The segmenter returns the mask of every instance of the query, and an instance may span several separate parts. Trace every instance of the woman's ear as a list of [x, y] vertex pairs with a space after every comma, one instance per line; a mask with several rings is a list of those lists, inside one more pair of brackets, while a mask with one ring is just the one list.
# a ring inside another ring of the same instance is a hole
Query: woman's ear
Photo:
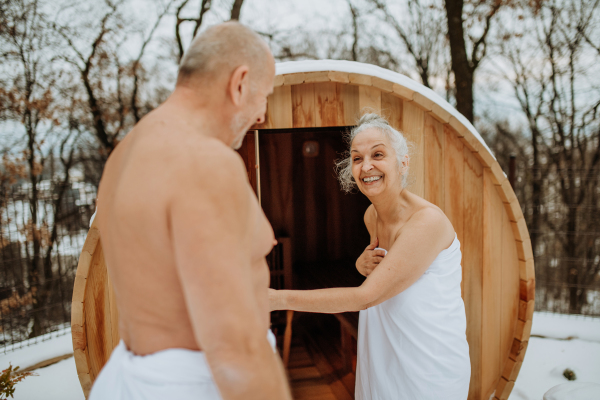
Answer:
[[403, 175], [407, 173], [409, 168], [409, 163], [410, 159], [408, 153], [406, 156], [405, 154], [403, 161], [402, 159], [401, 174]]
[[249, 68], [243, 64], [234, 70], [229, 81], [228, 89], [228, 93], [231, 99], [232, 103], [236, 106], [240, 106], [242, 101], [243, 96], [248, 89], [248, 79]]

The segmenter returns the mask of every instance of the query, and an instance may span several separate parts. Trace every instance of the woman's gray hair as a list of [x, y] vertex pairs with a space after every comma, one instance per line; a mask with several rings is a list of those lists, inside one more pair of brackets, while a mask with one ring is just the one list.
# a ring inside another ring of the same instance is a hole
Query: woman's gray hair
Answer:
[[[392, 127], [385, 118], [375, 113], [365, 113], [359, 120], [357, 124], [345, 137], [348, 147], [343, 159], [336, 161], [336, 169], [341, 186], [343, 191], [349, 193], [357, 186], [352, 173], [352, 158], [350, 152], [352, 143], [356, 136], [363, 131], [370, 128], [375, 128], [387, 136], [396, 154], [399, 172], [402, 167], [402, 162], [409, 153], [409, 144], [402, 133]], [[402, 176], [402, 186], [407, 187], [408, 168]]]

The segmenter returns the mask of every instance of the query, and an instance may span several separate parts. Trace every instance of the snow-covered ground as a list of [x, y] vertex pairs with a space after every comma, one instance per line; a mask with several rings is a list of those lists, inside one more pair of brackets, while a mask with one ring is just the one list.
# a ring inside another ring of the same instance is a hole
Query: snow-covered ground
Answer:
[[562, 375], [567, 367], [576, 373], [576, 382], [589, 382], [600, 384], [600, 318], [594, 318], [544, 313], [534, 313], [531, 336], [524, 361], [509, 400], [542, 400], [544, 394], [553, 387], [569, 381]]
[[[509, 400], [541, 400], [545, 392], [559, 384], [568, 382], [562, 374], [567, 367], [576, 372], [577, 382], [591, 382], [600, 384], [600, 318], [586, 318], [544, 313], [534, 313], [532, 333], [524, 362], [512, 393]], [[38, 376], [28, 377], [16, 386], [15, 400], [85, 400], [77, 376], [74, 359], [70, 357], [53, 365], [35, 370]], [[68, 333], [0, 356], [0, 368], [5, 369], [10, 362], [15, 366], [26, 368], [44, 360], [72, 353], [71, 337]]]

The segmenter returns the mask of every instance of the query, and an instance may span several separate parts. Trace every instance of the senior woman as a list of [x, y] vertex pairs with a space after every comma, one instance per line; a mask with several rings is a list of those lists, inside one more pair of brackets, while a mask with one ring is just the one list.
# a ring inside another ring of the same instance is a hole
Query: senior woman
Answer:
[[[371, 244], [357, 261], [357, 269], [367, 277], [360, 287], [311, 290], [270, 290], [271, 310], [285, 309], [308, 312], [333, 313], [360, 311], [358, 335], [358, 349], [355, 396], [356, 400], [466, 400], [468, 394], [470, 375], [469, 349], [466, 339], [466, 316], [461, 294], [461, 256], [460, 245], [451, 223], [439, 208], [406, 189], [409, 165], [408, 146], [405, 137], [389, 125], [385, 119], [376, 114], [365, 114], [349, 135], [349, 155], [338, 164], [340, 180], [344, 190], [349, 191], [356, 186], [372, 203], [365, 212], [364, 220], [371, 237]], [[386, 255], [380, 259], [374, 246], [378, 243]], [[378, 259], [382, 261], [373, 268]]]

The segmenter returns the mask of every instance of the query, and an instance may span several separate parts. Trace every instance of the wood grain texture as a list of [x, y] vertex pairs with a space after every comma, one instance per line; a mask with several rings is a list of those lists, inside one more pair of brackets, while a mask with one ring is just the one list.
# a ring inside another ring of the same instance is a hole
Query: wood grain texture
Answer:
[[463, 260], [462, 258], [465, 308], [467, 319], [467, 334], [471, 363], [471, 380], [468, 398], [473, 400], [482, 398], [482, 297], [483, 233], [483, 169], [480, 163], [474, 156], [469, 149], [463, 147], [464, 161], [464, 224]]
[[445, 196], [444, 177], [445, 173], [444, 166], [444, 132], [442, 124], [429, 115], [425, 115], [424, 128], [424, 198], [439, 207], [443, 211], [445, 207]]
[[376, 77], [372, 77], [372, 85], [377, 88], [383, 91], [384, 92], [389, 92], [389, 93], [393, 92], [393, 83], [389, 81]]
[[329, 71], [328, 75], [331, 82], [349, 83], [350, 82], [349, 78], [349, 74], [345, 72], [335, 71]]
[[359, 87], [355, 85], [341, 85], [341, 98], [343, 110], [343, 125], [348, 126], [356, 125], [357, 122], [360, 116], [359, 95]]
[[457, 136], [453, 129], [446, 125], [444, 127], [444, 167], [445, 173], [444, 177], [445, 197], [445, 213], [452, 223], [461, 244], [461, 250], [465, 249], [462, 246], [464, 235], [464, 204], [463, 200], [464, 178], [464, 163], [463, 144]]
[[426, 111], [428, 112], [432, 111], [434, 103], [434, 101], [425, 96], [420, 93], [415, 93], [413, 96], [413, 101]]
[[118, 344], [120, 340], [119, 327], [119, 316], [115, 291], [110, 279], [109, 275], [107, 284], [108, 286], [109, 303], [109, 307], [111, 327], [112, 347], [111, 352]]
[[392, 85], [393, 91], [394, 93], [401, 97], [405, 100], [410, 101], [412, 101], [415, 93], [412, 89], [407, 88], [404, 86], [395, 83]]
[[372, 77], [367, 75], [353, 73], [349, 73], [348, 75], [350, 83], [357, 85], [368, 86], [372, 86]]
[[483, 398], [488, 399], [495, 390], [501, 374], [503, 362], [500, 345], [502, 300], [501, 295], [502, 271], [502, 212], [503, 204], [498, 194], [492, 178], [492, 174], [490, 168], [485, 168], [483, 184], [483, 252], [482, 297], [482, 363], [481, 382]]
[[92, 255], [87, 251], [82, 251], [79, 258], [76, 273], [76, 277], [81, 277], [86, 278], [88, 274], [90, 265], [91, 265]]
[[315, 93], [314, 89], [316, 84], [303, 84], [301, 85], [295, 85], [291, 87], [292, 106], [293, 126], [294, 128], [305, 127], [312, 127], [316, 126], [315, 121], [315, 106], [314, 101]]
[[391, 126], [400, 131], [402, 131], [403, 127], [403, 107], [404, 101], [398, 96], [393, 94], [387, 93], [381, 93], [381, 115], [388, 121]]
[[429, 113], [436, 119], [442, 123], [446, 124], [449, 123], [450, 118], [451, 114], [442, 107], [436, 103], [432, 104], [432, 109]]
[[108, 359], [113, 349], [108, 284], [108, 276], [101, 244], [99, 242], [87, 280], [87, 286], [85, 298], [85, 320], [87, 335], [87, 351], [90, 362], [90, 376], [92, 381], [96, 379], [101, 369]]
[[501, 351], [501, 358], [505, 363], [511, 352], [521, 353], [515, 349], [515, 330], [518, 319], [520, 287], [519, 272], [519, 264], [516, 243], [507, 212], [503, 208], [502, 213], [502, 269], [501, 296], [503, 305], [501, 315], [501, 335], [500, 339]]
[[268, 99], [268, 107], [271, 125], [270, 128], [275, 129], [291, 128], [293, 126], [292, 107], [291, 86], [282, 86], [274, 88], [274, 92]]
[[381, 91], [377, 88], [369, 86], [359, 86], [359, 108], [361, 113], [368, 112], [381, 113]]
[[322, 83], [315, 86], [315, 110], [316, 126], [320, 127], [337, 126], [342, 126], [344, 123], [344, 112], [342, 92], [342, 85], [332, 82]]
[[425, 113], [423, 109], [412, 102], [408, 102], [404, 101], [403, 106], [402, 129], [407, 139], [412, 145], [412, 154], [410, 155], [409, 180], [408, 189], [420, 197], [424, 197], [424, 133]]

